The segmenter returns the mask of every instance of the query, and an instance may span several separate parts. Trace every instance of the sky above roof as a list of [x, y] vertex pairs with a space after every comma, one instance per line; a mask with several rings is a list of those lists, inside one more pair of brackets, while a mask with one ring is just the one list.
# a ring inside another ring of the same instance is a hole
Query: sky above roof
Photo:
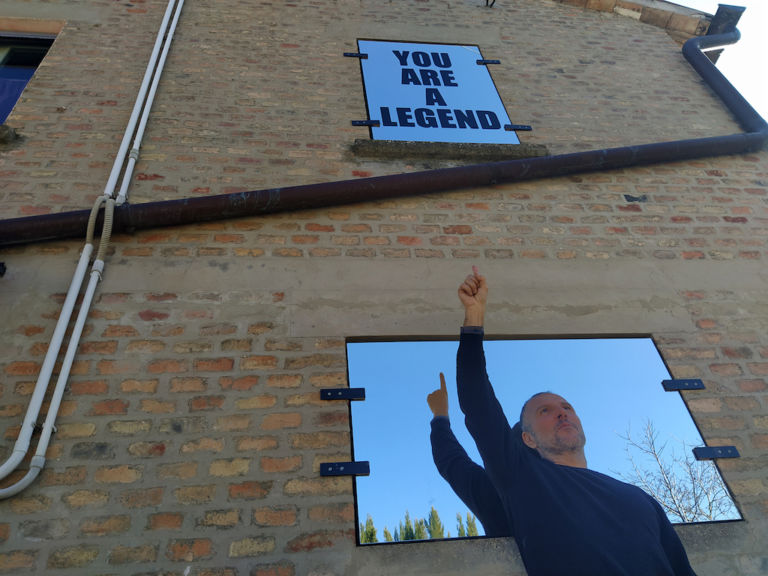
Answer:
[[[718, 61], [717, 67], [761, 115], [764, 119], [768, 117], [768, 76], [764, 73], [768, 51], [768, 1], [764, 0], [739, 0], [727, 4], [746, 7], [737, 27], [741, 34], [741, 39], [737, 44], [726, 47]], [[676, 4], [692, 8], [710, 14], [716, 13], [719, 2], [715, 0], [676, 0]]]

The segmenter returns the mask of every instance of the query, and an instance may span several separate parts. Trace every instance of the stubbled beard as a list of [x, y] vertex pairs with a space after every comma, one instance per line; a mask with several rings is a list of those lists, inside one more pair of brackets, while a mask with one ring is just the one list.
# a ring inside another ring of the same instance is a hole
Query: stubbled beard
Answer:
[[534, 435], [534, 438], [537, 442], [540, 451], [551, 454], [559, 454], [570, 453], [576, 451], [580, 451], [585, 446], [586, 440], [583, 430], [579, 430], [578, 436], [570, 436], [566, 439], [561, 438], [556, 432], [554, 442], [549, 445], [544, 445], [538, 442], [538, 441]]

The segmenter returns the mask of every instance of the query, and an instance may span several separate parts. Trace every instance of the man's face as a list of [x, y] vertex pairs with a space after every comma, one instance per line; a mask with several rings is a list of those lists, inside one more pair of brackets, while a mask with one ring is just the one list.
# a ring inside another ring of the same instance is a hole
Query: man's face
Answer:
[[569, 402], [557, 394], [546, 393], [534, 397], [530, 400], [526, 409], [525, 417], [530, 431], [523, 432], [523, 439], [526, 445], [539, 451], [541, 455], [550, 454], [559, 454], [582, 450], [586, 441], [580, 420]]

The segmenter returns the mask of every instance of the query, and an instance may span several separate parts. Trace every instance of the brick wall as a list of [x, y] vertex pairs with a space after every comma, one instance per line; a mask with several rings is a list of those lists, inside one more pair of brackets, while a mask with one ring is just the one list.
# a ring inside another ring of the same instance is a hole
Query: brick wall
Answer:
[[[456, 2], [303, 2], [291, 7], [279, 2], [211, 4], [192, 2], [185, 5], [148, 126], [130, 197], [133, 202], [216, 194], [413, 171], [446, 163], [357, 159], [348, 151], [355, 138], [368, 138], [368, 128], [351, 127], [350, 120], [367, 118], [358, 62], [342, 53], [355, 50], [358, 37], [479, 44], [485, 57], [502, 60], [489, 68], [513, 122], [533, 125], [534, 131], [520, 134], [523, 142], [546, 145], [553, 154], [607, 147], [733, 133], [740, 129], [683, 59], [677, 43], [661, 28], [620, 15], [542, 0], [533, 0], [487, 9], [475, 0]], [[4, 184], [0, 214], [9, 217], [87, 208], [104, 188], [166, 5], [160, 0], [140, 2], [81, 3], [44, 3], [49, 17], [70, 18], [7, 122], [23, 136], [23, 143], [6, 152], [1, 166]], [[11, 14], [28, 12], [25, 2]]]
[[[768, 153], [751, 154], [564, 177], [334, 208], [116, 235], [75, 363], [42, 476], [23, 494], [0, 502], [0, 574], [242, 575], [421, 574], [524, 574], [513, 541], [500, 539], [357, 548], [352, 480], [319, 477], [319, 463], [350, 458], [350, 432], [346, 402], [321, 402], [318, 389], [347, 385], [344, 344], [346, 336], [455, 335], [460, 319], [454, 286], [477, 263], [493, 281], [488, 331], [499, 334], [652, 334], [675, 377], [702, 377], [708, 389], [683, 395], [708, 444], [736, 444], [743, 458], [719, 463], [746, 522], [679, 527], [697, 574], [763, 574], [767, 560], [760, 544], [768, 533], [768, 486], [765, 481], [768, 403], [765, 284]], [[739, 131], [729, 116], [684, 63], [677, 46], [662, 29], [609, 12], [533, 0], [487, 10], [477, 2], [326, 2], [205, 5], [189, 2], [160, 91], [134, 187], [136, 202], [424, 169], [425, 162], [358, 160], [346, 152], [350, 142], [367, 134], [347, 122], [364, 114], [357, 62], [339, 56], [361, 36], [478, 42], [486, 55], [504, 61], [491, 71], [509, 111], [535, 125], [529, 141], [547, 145], [554, 153]], [[89, 207], [106, 180], [146, 55], [128, 57], [127, 42], [148, 52], [163, 3], [45, 4], [58, 18], [71, 15], [45, 64], [9, 120], [26, 137], [17, 147], [0, 152], [0, 209], [4, 217]], [[80, 249], [80, 242], [55, 242], [3, 249], [0, 305], [7, 315], [0, 336], [0, 457], [10, 453]], [[29, 7], [12, 2], [17, 16]]]

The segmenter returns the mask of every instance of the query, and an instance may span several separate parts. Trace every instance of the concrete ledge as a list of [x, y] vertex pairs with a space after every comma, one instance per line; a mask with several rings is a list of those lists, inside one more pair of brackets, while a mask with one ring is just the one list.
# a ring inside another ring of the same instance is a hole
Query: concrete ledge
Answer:
[[498, 161], [522, 158], [549, 156], [546, 146], [535, 144], [489, 144], [467, 143], [419, 142], [403, 141], [355, 139], [349, 150], [357, 157], [400, 160], [404, 158], [433, 159], [464, 159], [476, 161]]
[[58, 35], [61, 31], [65, 24], [64, 20], [53, 20], [33, 18], [0, 17], [0, 32], [23, 34]]
[[661, 0], [553, 0], [556, 2], [586, 9], [604, 12], [612, 12], [619, 15], [632, 18], [651, 25], [664, 29], [677, 41], [681, 43], [694, 36], [700, 36], [706, 34], [711, 20], [711, 15], [692, 9]]

